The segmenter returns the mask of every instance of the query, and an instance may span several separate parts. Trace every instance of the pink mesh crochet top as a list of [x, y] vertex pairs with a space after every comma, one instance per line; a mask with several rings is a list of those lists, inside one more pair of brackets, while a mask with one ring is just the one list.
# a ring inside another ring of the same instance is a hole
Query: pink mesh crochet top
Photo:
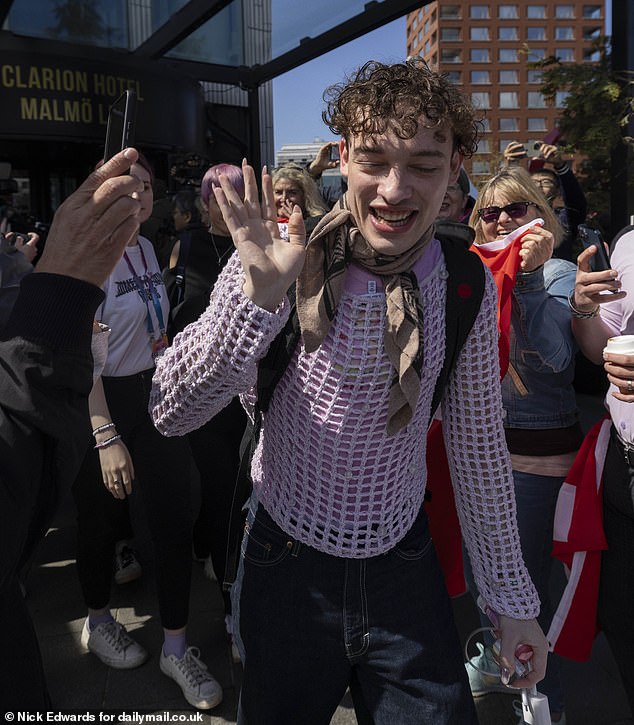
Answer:
[[[434, 385], [443, 363], [446, 273], [440, 245], [433, 241], [415, 270], [419, 277], [424, 315], [424, 360], [419, 401], [411, 423], [393, 437], [386, 434], [388, 394], [393, 371], [383, 348], [385, 301], [381, 279], [351, 265], [334, 323], [319, 350], [307, 355], [300, 343], [273, 395], [251, 467], [255, 494], [272, 517], [290, 536], [328, 554], [361, 559], [382, 554], [399, 542], [410, 528], [422, 504], [426, 481], [426, 434]], [[496, 611], [520, 619], [536, 617], [540, 602], [521, 557], [511, 472], [502, 423], [496, 320], [497, 291], [489, 273], [482, 307], [449, 382], [441, 408], [444, 433], [461, 527], [481, 595]], [[287, 320], [289, 304], [285, 301], [273, 314], [254, 305], [242, 292], [244, 276], [236, 253], [218, 280], [206, 312], [176, 337], [173, 345], [159, 358], [149, 407], [157, 427], [164, 435], [182, 435], [201, 426], [226, 405], [238, 393], [249, 413], [253, 409], [257, 364]]]

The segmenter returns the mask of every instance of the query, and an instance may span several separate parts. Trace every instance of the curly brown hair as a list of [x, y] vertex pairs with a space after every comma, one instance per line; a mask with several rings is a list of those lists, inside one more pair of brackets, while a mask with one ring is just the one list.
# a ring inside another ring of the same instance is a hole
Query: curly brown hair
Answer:
[[[388, 65], [375, 61], [367, 62], [343, 82], [328, 87], [322, 96], [327, 105], [322, 114], [323, 120], [333, 133], [349, 140], [352, 135], [370, 136], [384, 133], [390, 126], [401, 139], [414, 138], [421, 123], [425, 128], [435, 128], [444, 122], [448, 123], [454, 133], [454, 148], [466, 157], [470, 157], [475, 151], [480, 123], [475, 116], [475, 110], [468, 99], [443, 75], [431, 71], [421, 58], [411, 58], [402, 63]], [[423, 116], [427, 122], [420, 121]]]

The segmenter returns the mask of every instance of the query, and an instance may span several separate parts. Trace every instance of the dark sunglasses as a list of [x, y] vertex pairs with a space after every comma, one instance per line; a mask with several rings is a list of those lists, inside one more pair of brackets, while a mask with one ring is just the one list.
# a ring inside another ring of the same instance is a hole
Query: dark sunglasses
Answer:
[[528, 206], [532, 205], [536, 206], [534, 203], [526, 201], [510, 203], [502, 207], [496, 206], [492, 206], [484, 207], [478, 210], [478, 216], [486, 223], [490, 223], [497, 222], [500, 216], [503, 211], [513, 219], [521, 218], [527, 214]]

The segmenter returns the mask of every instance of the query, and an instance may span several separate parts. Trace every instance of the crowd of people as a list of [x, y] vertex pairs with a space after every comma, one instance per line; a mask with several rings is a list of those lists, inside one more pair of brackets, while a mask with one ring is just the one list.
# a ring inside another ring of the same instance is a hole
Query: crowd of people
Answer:
[[[573, 383], [577, 352], [606, 367], [612, 432], [603, 473], [604, 551], [598, 602], [598, 625], [605, 631], [634, 711], [634, 672], [628, 655], [634, 639], [626, 596], [633, 587], [634, 355], [603, 354], [608, 337], [633, 333], [628, 298], [632, 231], [620, 237], [609, 270], [591, 272], [592, 247], [575, 259], [577, 229], [587, 214], [583, 191], [558, 147], [543, 143], [540, 169], [523, 169], [524, 147], [510, 144], [503, 167], [476, 190], [461, 164], [477, 146], [478, 120], [468, 100], [447, 80], [413, 59], [389, 65], [371, 61], [326, 92], [325, 122], [338, 137], [339, 160], [332, 161], [328, 142], [308, 167], [290, 164], [257, 173], [247, 162], [214, 164], [159, 207], [172, 218], [169, 240], [142, 236], [155, 211], [153, 170], [144, 155], [130, 148], [96, 169], [58, 209], [41, 259], [33, 266], [37, 235], [16, 241], [6, 234], [0, 301], [4, 373], [0, 430], [8, 452], [3, 461], [0, 608], [14, 623], [7, 645], [25, 653], [18, 663], [1, 658], [0, 679], [8, 706], [45, 710], [51, 706], [35, 634], [20, 586], [20, 573], [42, 539], [64, 493], [72, 488], [78, 521], [77, 570], [87, 612], [80, 643], [108, 667], [131, 670], [145, 663], [149, 654], [110, 612], [113, 573], [142, 572], [131, 543], [130, 496], [138, 496], [150, 533], [163, 638], [157, 663], [193, 707], [211, 710], [222, 701], [222, 688], [187, 638], [192, 560], [205, 561], [223, 588], [227, 642], [243, 670], [237, 722], [326, 725], [349, 687], [358, 722], [478, 723], [473, 699], [491, 692], [536, 686], [548, 696], [552, 723], [567, 722], [559, 659], [545, 639], [557, 604], [550, 599], [553, 527], [560, 491], [583, 440]], [[495, 634], [465, 663], [425, 504], [427, 431], [433, 418], [440, 420], [463, 550], [466, 583]], [[322, 171], [338, 165], [345, 180], [345, 192], [336, 200], [323, 197], [316, 182]], [[243, 534], [234, 568], [229, 560], [236, 509]], [[189, 461], [197, 471], [201, 509], [191, 511]], [[262, 362], [281, 348], [272, 380]], [[514, 680], [516, 657], [527, 668]], [[252, 457], [240, 461], [248, 440]]]

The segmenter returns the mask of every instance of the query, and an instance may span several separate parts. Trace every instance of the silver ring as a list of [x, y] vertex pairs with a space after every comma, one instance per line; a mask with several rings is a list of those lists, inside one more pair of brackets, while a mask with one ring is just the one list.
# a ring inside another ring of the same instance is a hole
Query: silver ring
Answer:
[[120, 486], [120, 481], [116, 480], [115, 482], [114, 480], [114, 486], [115, 488], [119, 488]]
[[633, 387], [632, 380], [628, 380], [627, 385], [627, 391], [628, 393], [632, 393], [633, 391]]

